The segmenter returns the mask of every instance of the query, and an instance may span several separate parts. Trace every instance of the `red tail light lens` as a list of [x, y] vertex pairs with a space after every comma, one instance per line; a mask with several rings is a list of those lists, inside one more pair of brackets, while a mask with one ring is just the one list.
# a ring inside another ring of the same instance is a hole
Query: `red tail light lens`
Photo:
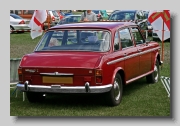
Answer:
[[96, 76], [96, 83], [102, 83], [102, 76]]
[[23, 20], [18, 24], [25, 24], [25, 21]]
[[102, 70], [98, 69], [96, 71], [95, 69], [96, 82], [97, 83], [102, 83]]
[[20, 84], [22, 81], [22, 68], [18, 68], [18, 73], [19, 77], [18, 75], [19, 79]]

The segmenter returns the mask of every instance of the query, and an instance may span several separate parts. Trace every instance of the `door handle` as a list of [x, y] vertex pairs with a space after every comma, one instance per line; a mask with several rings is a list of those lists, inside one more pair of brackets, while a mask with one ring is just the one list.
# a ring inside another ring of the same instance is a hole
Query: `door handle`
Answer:
[[124, 52], [124, 56], [127, 56], [129, 54], [125, 53]]
[[140, 52], [143, 50], [139, 49], [137, 50]]

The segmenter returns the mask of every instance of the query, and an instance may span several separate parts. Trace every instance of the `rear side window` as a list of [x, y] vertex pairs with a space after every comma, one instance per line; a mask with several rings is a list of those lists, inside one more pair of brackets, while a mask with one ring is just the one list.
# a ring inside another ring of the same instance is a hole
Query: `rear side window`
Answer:
[[14, 14], [9, 15], [15, 19], [21, 19], [23, 18], [19, 16]]
[[119, 42], [119, 36], [117, 31], [114, 38], [114, 51], [118, 51], [120, 49]]
[[120, 37], [122, 49], [125, 48], [133, 46], [133, 42], [131, 37], [130, 32], [128, 28], [124, 28], [126, 29], [122, 29], [118, 32], [120, 33]]
[[135, 41], [136, 45], [145, 43], [145, 41], [142, 36], [138, 28], [136, 27], [132, 27], [134, 28], [131, 28], [132, 33]]
[[58, 13], [56, 11], [52, 11], [52, 12], [55, 17], [59, 17]]

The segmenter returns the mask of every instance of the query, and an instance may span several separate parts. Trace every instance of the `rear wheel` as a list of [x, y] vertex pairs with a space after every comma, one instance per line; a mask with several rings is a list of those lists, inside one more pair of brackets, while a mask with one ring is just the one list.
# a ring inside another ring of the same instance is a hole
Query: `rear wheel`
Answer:
[[159, 78], [159, 62], [157, 58], [156, 61], [154, 68], [154, 72], [149, 75], [146, 76], [146, 79], [148, 83], [154, 83], [158, 82]]
[[11, 25], [10, 28], [10, 34], [12, 34], [14, 29]]
[[113, 86], [110, 92], [107, 93], [107, 100], [109, 101], [107, 101], [110, 106], [116, 106], [120, 104], [122, 98], [122, 94], [123, 88], [121, 76], [117, 73], [114, 80]]
[[45, 98], [46, 97], [42, 95], [45, 95], [43, 93], [35, 92], [26, 92], [26, 96], [28, 100], [28, 101], [33, 103], [34, 102], [42, 102]]

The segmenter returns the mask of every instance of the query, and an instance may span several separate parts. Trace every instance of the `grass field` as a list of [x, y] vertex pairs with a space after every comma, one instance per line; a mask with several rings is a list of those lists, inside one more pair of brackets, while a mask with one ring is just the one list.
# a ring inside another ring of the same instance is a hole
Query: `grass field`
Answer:
[[[124, 90], [121, 105], [114, 107], [110, 107], [106, 106], [105, 101], [103, 95], [94, 95], [90, 96], [86, 95], [56, 95], [48, 95], [45, 101], [41, 103], [29, 103], [28, 100], [22, 101], [22, 92], [18, 92], [18, 96], [17, 99], [13, 93], [14, 89], [10, 89], [10, 116], [104, 116], [146, 116], [164, 116], [166, 117], [171, 115], [170, 106], [170, 99], [167, 95], [167, 93], [160, 80], [157, 84], [147, 84], [145, 78], [139, 80], [128, 85], [124, 87]], [[25, 54], [32, 52], [36, 45], [40, 39], [40, 37], [33, 40], [30, 37], [30, 33], [24, 33], [20, 34], [10, 34], [10, 58], [21, 58]], [[165, 41], [164, 46], [164, 63], [161, 71], [160, 72], [162, 76], [166, 76], [170, 77], [170, 43]]]

